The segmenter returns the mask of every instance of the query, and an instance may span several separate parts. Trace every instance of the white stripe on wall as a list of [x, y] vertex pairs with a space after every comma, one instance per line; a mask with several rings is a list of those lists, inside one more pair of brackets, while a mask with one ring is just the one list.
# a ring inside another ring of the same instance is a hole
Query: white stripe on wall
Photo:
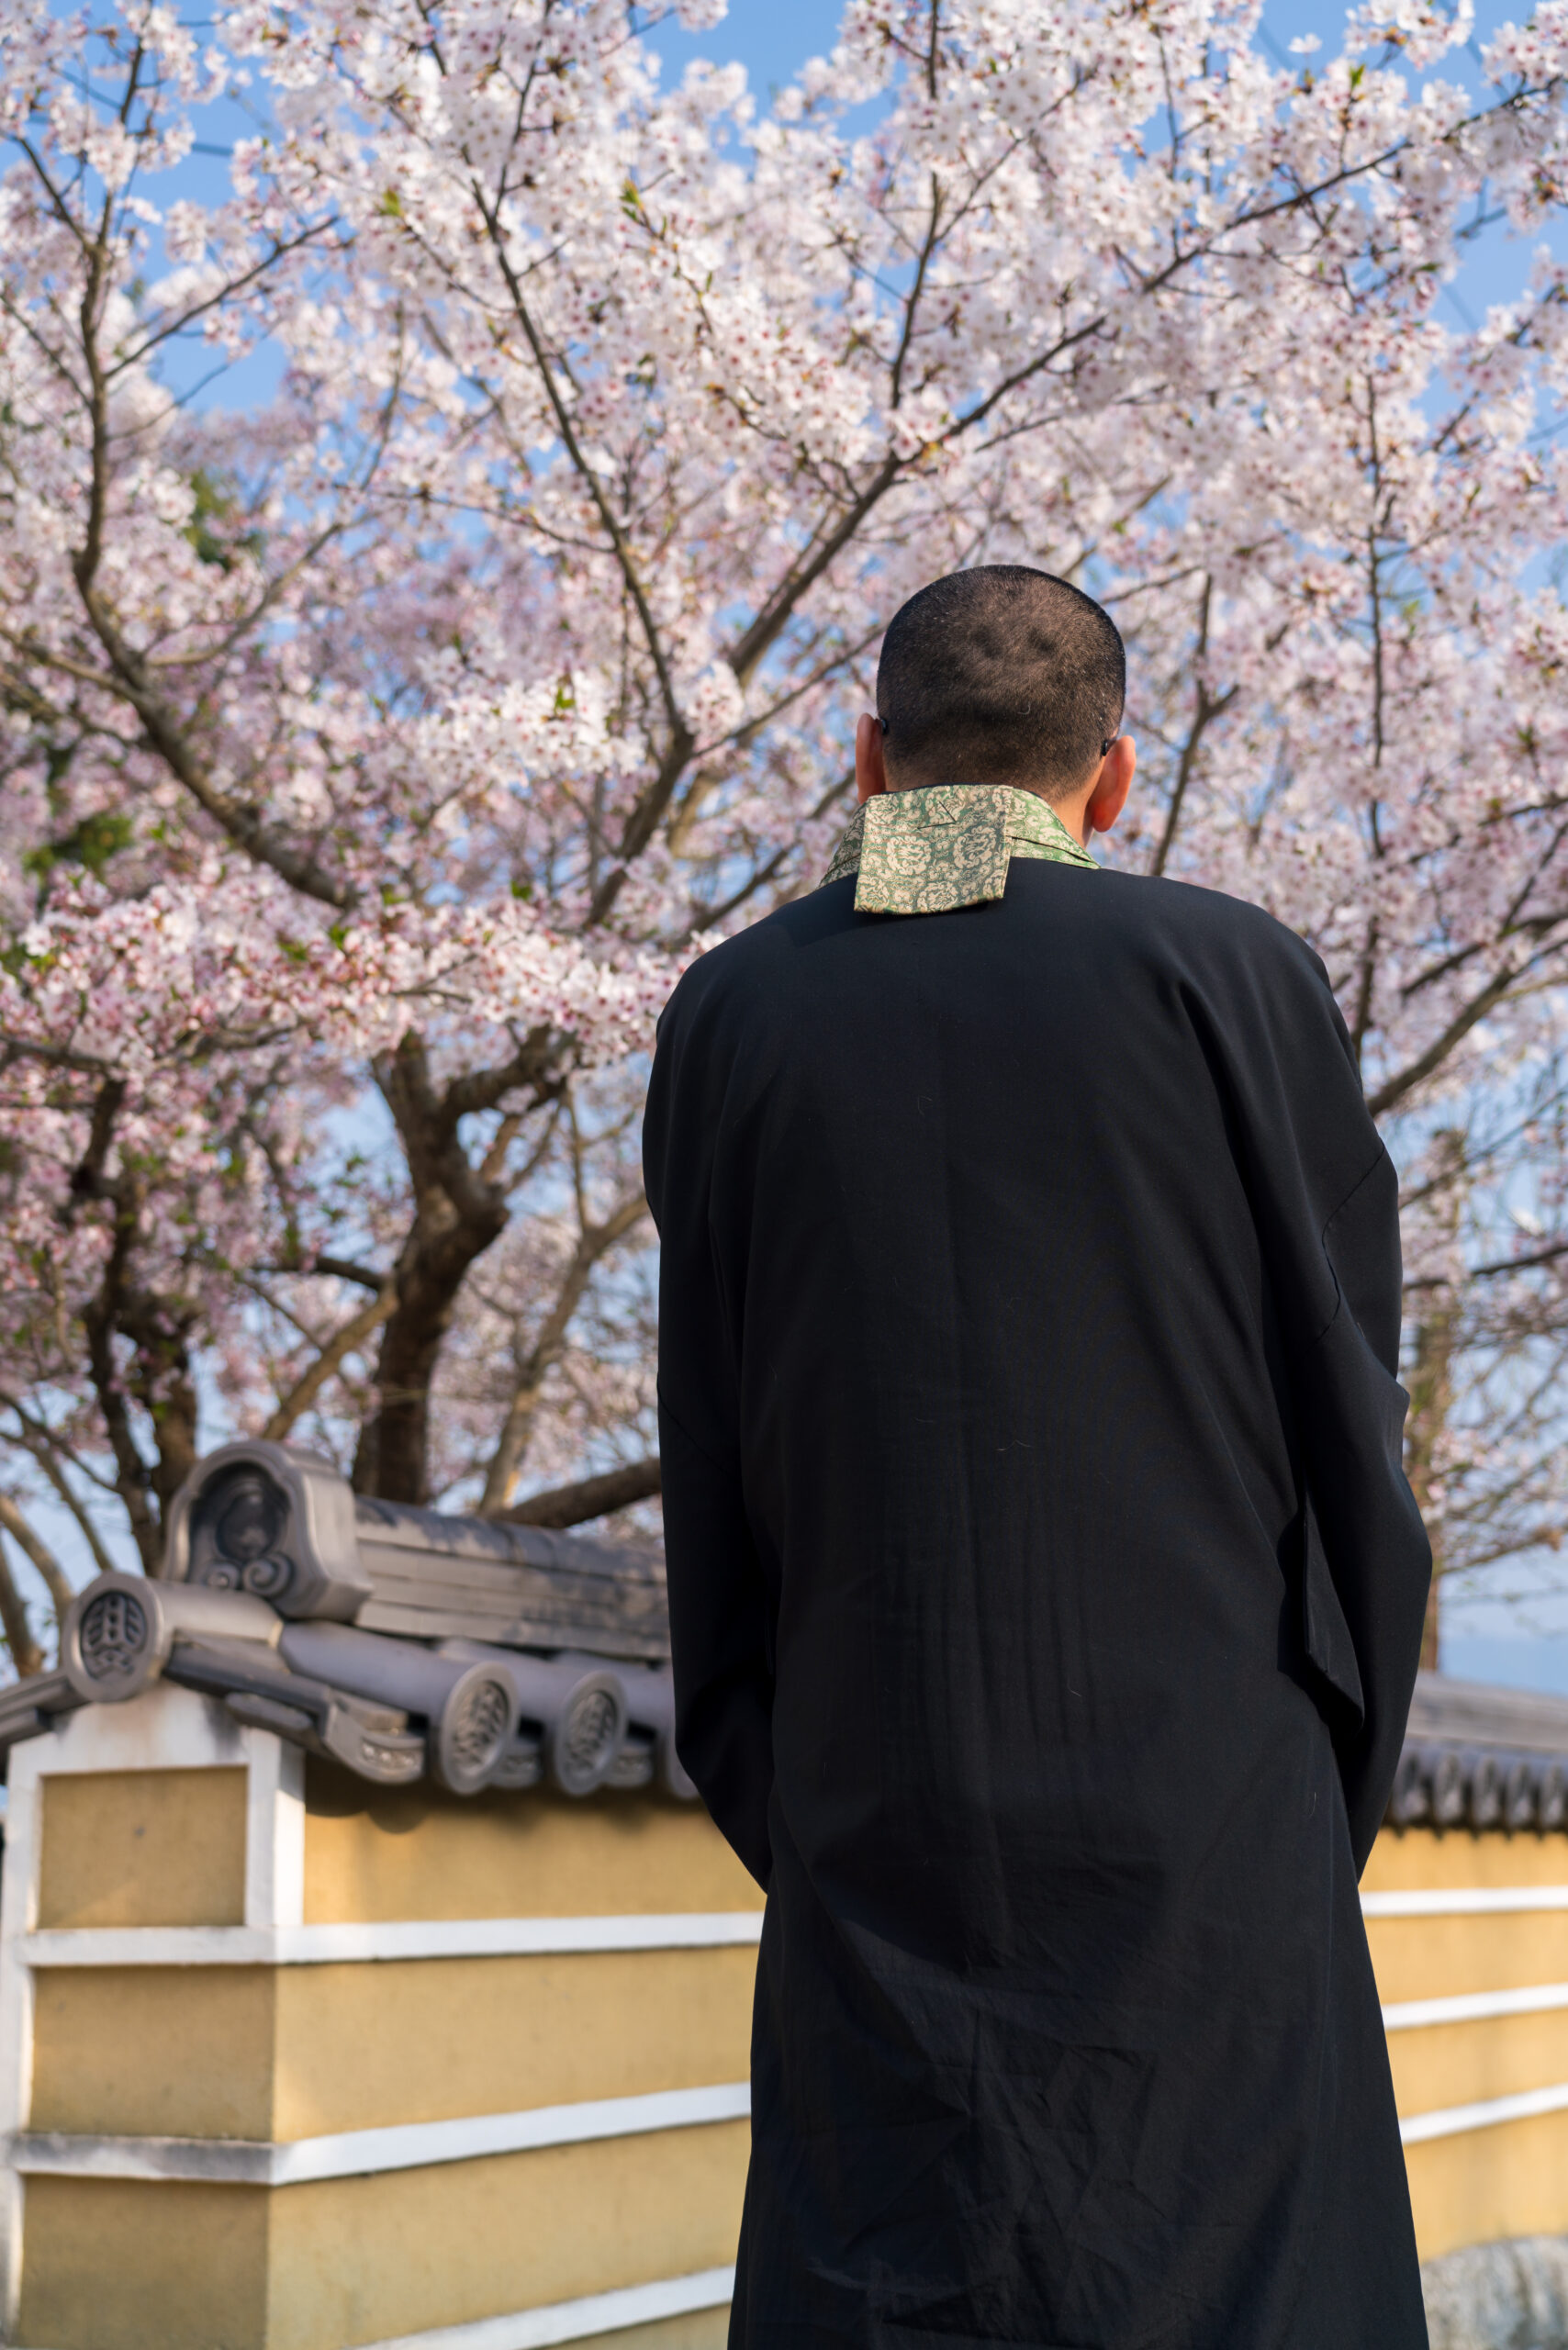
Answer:
[[546, 2346], [726, 2305], [733, 2297], [735, 2271], [731, 2266], [532, 2310], [367, 2344], [363, 2350], [546, 2350]]
[[290, 1965], [756, 1945], [761, 1934], [761, 1911], [396, 1921], [262, 1928], [119, 1928], [41, 1930], [17, 1937], [17, 1951], [25, 1964], [39, 1968], [153, 1966]]
[[213, 2139], [117, 2136], [19, 2132], [10, 2140], [9, 2165], [20, 2174], [145, 2180], [185, 2180], [273, 2187], [382, 2173], [745, 2119], [750, 2111], [749, 2084], [732, 2083], [431, 2122], [389, 2126], [279, 2143]]
[[1363, 1915], [1367, 1919], [1534, 1912], [1568, 1911], [1568, 1885], [1545, 1886], [1459, 1888], [1363, 1893], [1361, 1897]]
[[1385, 2005], [1382, 2011], [1384, 2029], [1389, 2032], [1568, 2009], [1568, 1984], [1553, 1984], [1499, 1991], [1453, 1995]]
[[1473, 2104], [1439, 2109], [1402, 2119], [1399, 2125], [1402, 2143], [1407, 2145], [1568, 2110], [1568, 2084], [1562, 2084]]

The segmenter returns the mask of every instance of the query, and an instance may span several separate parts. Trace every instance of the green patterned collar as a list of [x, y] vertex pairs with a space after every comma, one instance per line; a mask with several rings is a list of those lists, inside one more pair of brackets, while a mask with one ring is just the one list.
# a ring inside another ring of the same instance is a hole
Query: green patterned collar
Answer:
[[1010, 859], [1015, 856], [1101, 869], [1038, 794], [1014, 787], [948, 785], [876, 795], [858, 808], [841, 837], [821, 887], [857, 873], [855, 904], [857, 912], [909, 914], [950, 911], [1002, 898]]

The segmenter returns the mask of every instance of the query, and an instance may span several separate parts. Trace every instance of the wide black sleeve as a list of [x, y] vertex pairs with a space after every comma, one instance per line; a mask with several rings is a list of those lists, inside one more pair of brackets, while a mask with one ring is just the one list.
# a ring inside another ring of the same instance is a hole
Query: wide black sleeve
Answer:
[[648, 1199], [661, 1241], [658, 1392], [664, 1515], [676, 1700], [678, 1752], [719, 1828], [752, 1874], [766, 1888], [772, 1870], [767, 1816], [772, 1785], [772, 1610], [744, 1501], [739, 1445], [737, 1336], [723, 1292], [711, 1229], [713, 1155], [726, 1091], [722, 1050], [700, 1014], [700, 991], [687, 981], [662, 1019], [644, 1125], [644, 1169]]
[[1250, 1192], [1283, 1332], [1286, 1376], [1304, 1492], [1297, 1560], [1301, 1640], [1335, 1737], [1358, 1874], [1370, 1853], [1393, 1786], [1415, 1682], [1431, 1570], [1431, 1550], [1403, 1468], [1403, 1430], [1408, 1400], [1398, 1380], [1403, 1282], [1396, 1175], [1365, 1104], [1348, 1036], [1321, 964], [1294, 939], [1287, 955], [1260, 958], [1231, 1036], [1241, 1040], [1236, 1103]]
[[1403, 1468], [1403, 1433], [1407, 1399], [1397, 1379], [1402, 1282], [1395, 1173], [1383, 1150], [1325, 1225], [1322, 1246], [1339, 1291], [1332, 1319], [1300, 1361], [1298, 1404], [1307, 1489], [1304, 1525], [1304, 1628], [1309, 1657], [1351, 1701], [1337, 1740], [1358, 1875], [1364, 1866], [1383, 1816], [1397, 1766], [1417, 1673], [1432, 1565], [1430, 1547]]

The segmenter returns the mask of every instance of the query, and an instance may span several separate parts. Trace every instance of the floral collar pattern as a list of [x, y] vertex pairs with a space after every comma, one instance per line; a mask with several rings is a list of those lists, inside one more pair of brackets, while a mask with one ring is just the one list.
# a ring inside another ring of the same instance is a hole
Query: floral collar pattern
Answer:
[[914, 914], [951, 911], [1002, 898], [1010, 860], [1015, 856], [1076, 865], [1095, 872], [1101, 869], [1037, 793], [1009, 786], [948, 785], [876, 795], [858, 808], [841, 836], [821, 886], [857, 874], [855, 907], [860, 912]]

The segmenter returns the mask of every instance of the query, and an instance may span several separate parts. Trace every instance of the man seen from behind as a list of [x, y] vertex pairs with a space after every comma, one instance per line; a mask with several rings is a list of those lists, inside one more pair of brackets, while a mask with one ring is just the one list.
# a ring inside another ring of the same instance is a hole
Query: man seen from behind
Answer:
[[1041, 571], [997, 565], [937, 579], [891, 620], [856, 760], [860, 805], [821, 885], [697, 962], [663, 1018], [646, 1123], [647, 1188], [662, 1238], [660, 1424], [679, 1752], [723, 1833], [767, 1891], [753, 2037], [753, 2144], [730, 2340], [766, 2350], [845, 2344], [902, 2350], [1422, 2350], [1427, 2340], [1401, 2147], [1356, 1885], [1386, 1803], [1414, 1682], [1431, 1561], [1402, 1468], [1396, 1188], [1323, 966], [1298, 938], [1253, 906], [1194, 887], [1100, 868], [1087, 845], [1117, 821], [1133, 778], [1121, 638], [1096, 602]]

